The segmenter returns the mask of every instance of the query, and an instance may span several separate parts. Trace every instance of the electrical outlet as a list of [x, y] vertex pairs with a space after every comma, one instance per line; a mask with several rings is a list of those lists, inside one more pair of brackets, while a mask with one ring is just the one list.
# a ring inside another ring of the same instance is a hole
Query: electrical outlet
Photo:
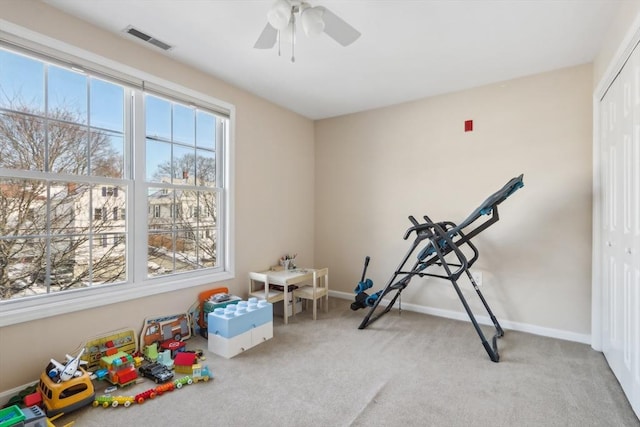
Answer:
[[478, 287], [482, 287], [483, 283], [483, 276], [482, 271], [472, 271], [472, 276], [475, 282]]

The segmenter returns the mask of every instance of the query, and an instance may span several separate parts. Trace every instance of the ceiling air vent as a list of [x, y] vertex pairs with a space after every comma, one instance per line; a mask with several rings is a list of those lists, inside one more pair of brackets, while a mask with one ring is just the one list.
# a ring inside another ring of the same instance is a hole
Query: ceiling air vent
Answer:
[[174, 47], [142, 32], [131, 26], [128, 26], [128, 27], [124, 29], [124, 32], [153, 45], [166, 51], [170, 50]]

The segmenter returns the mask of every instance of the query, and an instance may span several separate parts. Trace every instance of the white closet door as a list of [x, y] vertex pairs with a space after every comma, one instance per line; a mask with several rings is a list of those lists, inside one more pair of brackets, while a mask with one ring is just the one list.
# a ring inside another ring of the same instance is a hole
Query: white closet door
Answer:
[[640, 49], [636, 48], [600, 103], [601, 188], [602, 192], [601, 230], [603, 243], [601, 264], [602, 278], [602, 325], [603, 351], [612, 370], [618, 379], [636, 413], [640, 414], [640, 177]]

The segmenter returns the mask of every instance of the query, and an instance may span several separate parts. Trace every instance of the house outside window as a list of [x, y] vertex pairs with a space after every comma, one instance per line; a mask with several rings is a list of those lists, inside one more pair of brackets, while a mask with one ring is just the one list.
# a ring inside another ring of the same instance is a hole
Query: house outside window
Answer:
[[[225, 188], [224, 149], [229, 143], [229, 117], [227, 107], [214, 104], [192, 91], [184, 93], [155, 84], [136, 84], [135, 78], [122, 80], [88, 68], [82, 71], [40, 51], [32, 52], [0, 40], [0, 210], [4, 216], [0, 235], [0, 305], [33, 296], [48, 297], [71, 291], [96, 289], [108, 285], [147, 286], [157, 282], [159, 287], [172, 282], [159, 280], [190, 272], [191, 286], [205, 282], [197, 278], [226, 272], [228, 248], [216, 237], [225, 235], [225, 223], [215, 214], [226, 210]], [[186, 218], [181, 214], [191, 206], [213, 212], [211, 219]], [[146, 268], [135, 270], [132, 262], [134, 250], [138, 259], [146, 257]], [[57, 270], [64, 267], [65, 282], [55, 280]], [[134, 224], [146, 233], [131, 233]], [[134, 194], [134, 183], [141, 189], [138, 198]], [[131, 218], [126, 215], [127, 208], [133, 208]], [[201, 233], [212, 238], [198, 238]]]
[[102, 197], [109, 197], [113, 196], [114, 197], [118, 197], [118, 188], [116, 187], [102, 187], [101, 191], [102, 195]]

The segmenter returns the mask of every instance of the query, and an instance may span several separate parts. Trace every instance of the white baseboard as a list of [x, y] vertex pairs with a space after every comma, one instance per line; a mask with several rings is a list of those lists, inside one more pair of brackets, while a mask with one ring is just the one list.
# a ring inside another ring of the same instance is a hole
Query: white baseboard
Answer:
[[[581, 334], [569, 331], [562, 330], [506, 320], [499, 319], [500, 325], [505, 329], [518, 331], [553, 338], [582, 343], [591, 345], [591, 334]], [[403, 302], [402, 309], [405, 310], [447, 318], [470, 322], [466, 312], [461, 312], [442, 309], [414, 304]], [[330, 296], [342, 299], [353, 300], [354, 294], [336, 291], [330, 291]], [[492, 325], [490, 318], [485, 315], [475, 315], [476, 319], [479, 324], [486, 325]], [[385, 299], [382, 303], [391, 301]]]

